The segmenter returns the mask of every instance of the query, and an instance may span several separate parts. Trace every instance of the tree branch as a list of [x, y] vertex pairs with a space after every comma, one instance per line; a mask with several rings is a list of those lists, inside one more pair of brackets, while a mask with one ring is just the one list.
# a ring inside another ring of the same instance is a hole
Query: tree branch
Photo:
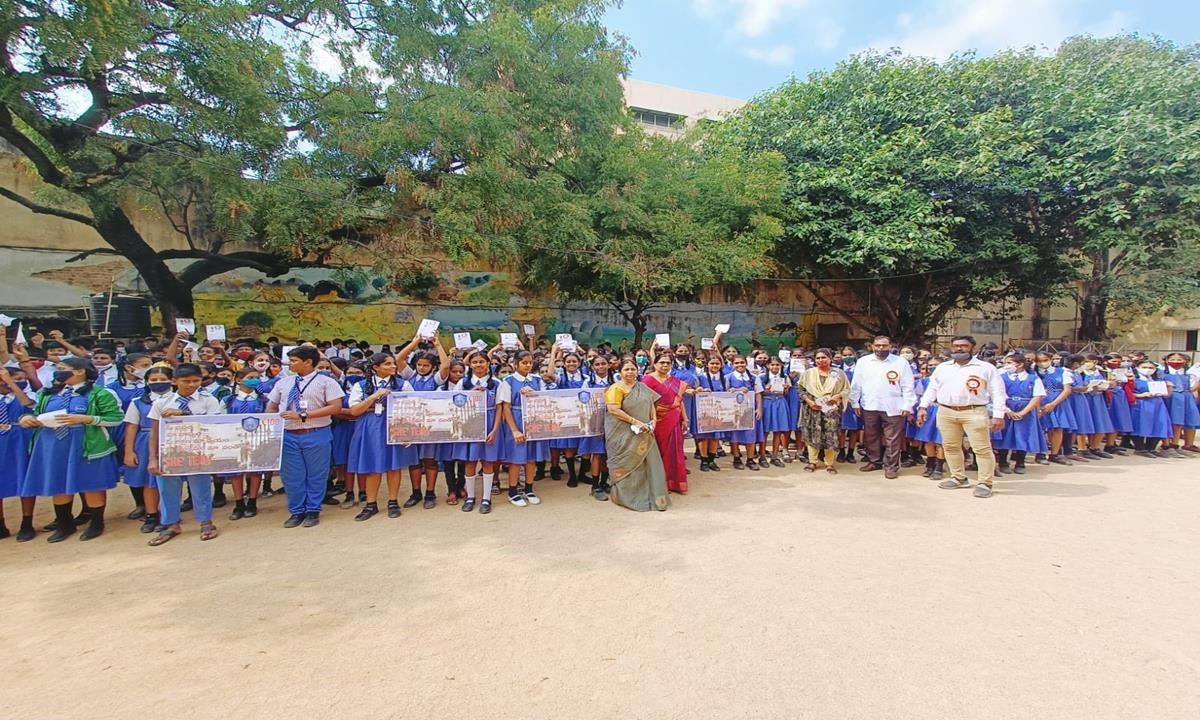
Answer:
[[827, 307], [835, 313], [845, 319], [851, 325], [868, 334], [873, 334], [875, 330], [868, 327], [859, 320], [842, 309], [829, 300], [817, 290], [815, 284], [805, 281], [801, 281], [801, 284], [809, 290], [817, 301]]
[[0, 187], [0, 196], [4, 197], [23, 206], [36, 214], [50, 215], [83, 224], [95, 228], [94, 220], [89, 216], [79, 213], [38, 204], [3, 187]]
[[12, 145], [33, 163], [41, 178], [49, 184], [61, 187], [65, 181], [65, 176], [49, 156], [29, 138], [15, 127], [11, 113], [6, 105], [0, 104], [0, 136]]

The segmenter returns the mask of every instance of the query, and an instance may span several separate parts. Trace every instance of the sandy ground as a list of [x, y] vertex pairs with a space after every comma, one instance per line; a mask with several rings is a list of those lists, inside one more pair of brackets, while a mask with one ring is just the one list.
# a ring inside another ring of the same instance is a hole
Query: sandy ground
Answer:
[[[284, 498], [267, 499], [258, 519], [220, 522], [222, 537], [201, 544], [192, 523], [183, 537], [155, 550], [124, 516], [131, 504], [123, 488], [110, 504], [110, 532], [95, 542], [0, 542], [0, 718], [67, 717], [623, 718], [1156, 718], [1200, 718], [1200, 584], [1198, 486], [1200, 459], [1149, 461], [1130, 458], [1010, 477], [990, 501], [939, 489], [910, 469], [895, 481], [846, 469], [836, 477], [802, 474], [798, 465], [762, 473], [692, 473], [693, 491], [662, 515], [629, 513], [557, 483], [542, 483], [543, 505], [520, 510], [503, 503], [488, 517], [443, 506], [355, 524], [352, 511], [329, 510], [319, 528], [283, 530]], [[8, 500], [9, 526], [18, 511]]]

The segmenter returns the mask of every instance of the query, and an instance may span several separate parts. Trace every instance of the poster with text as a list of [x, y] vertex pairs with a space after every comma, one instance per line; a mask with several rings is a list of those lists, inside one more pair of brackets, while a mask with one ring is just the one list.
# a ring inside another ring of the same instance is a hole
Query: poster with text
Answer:
[[752, 429], [755, 424], [755, 399], [752, 393], [696, 393], [697, 432], [704, 434], [722, 432], [728, 432]]
[[225, 414], [227, 415], [179, 416], [164, 418], [160, 421], [159, 448], [160, 467], [164, 476], [211, 474], [236, 474], [279, 471], [281, 463], [284, 428], [284, 420], [278, 414]]
[[488, 430], [487, 424], [486, 393], [457, 391], [453, 392], [403, 392], [389, 394], [387, 406], [387, 444], [421, 444], [455, 442], [485, 442]]
[[603, 389], [562, 389], [535, 392], [522, 396], [522, 409], [523, 431], [528, 440], [562, 439], [603, 435], [606, 410]]

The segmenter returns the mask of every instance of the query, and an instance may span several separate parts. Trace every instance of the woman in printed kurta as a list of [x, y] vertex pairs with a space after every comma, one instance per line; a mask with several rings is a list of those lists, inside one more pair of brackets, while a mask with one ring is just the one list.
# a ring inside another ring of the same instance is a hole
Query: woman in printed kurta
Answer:
[[814, 367], [808, 369], [801, 377], [799, 386], [802, 403], [802, 421], [808, 458], [805, 470], [809, 472], [815, 471], [817, 462], [823, 458], [827, 473], [836, 473], [835, 454], [840, 443], [843, 413], [849, 402], [850, 379], [843, 371], [832, 367], [832, 351], [822, 348], [814, 354]]

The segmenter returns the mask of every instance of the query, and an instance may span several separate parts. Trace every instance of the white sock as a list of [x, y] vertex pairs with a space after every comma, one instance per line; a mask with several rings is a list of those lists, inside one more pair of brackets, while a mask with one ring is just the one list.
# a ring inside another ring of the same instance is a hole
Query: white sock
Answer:
[[483, 500], [487, 500], [490, 501], [492, 493], [494, 473], [482, 473], [482, 488]]
[[466, 486], [467, 496], [469, 500], [474, 500], [476, 496], [476, 484], [481, 476], [477, 474], [467, 479]]

